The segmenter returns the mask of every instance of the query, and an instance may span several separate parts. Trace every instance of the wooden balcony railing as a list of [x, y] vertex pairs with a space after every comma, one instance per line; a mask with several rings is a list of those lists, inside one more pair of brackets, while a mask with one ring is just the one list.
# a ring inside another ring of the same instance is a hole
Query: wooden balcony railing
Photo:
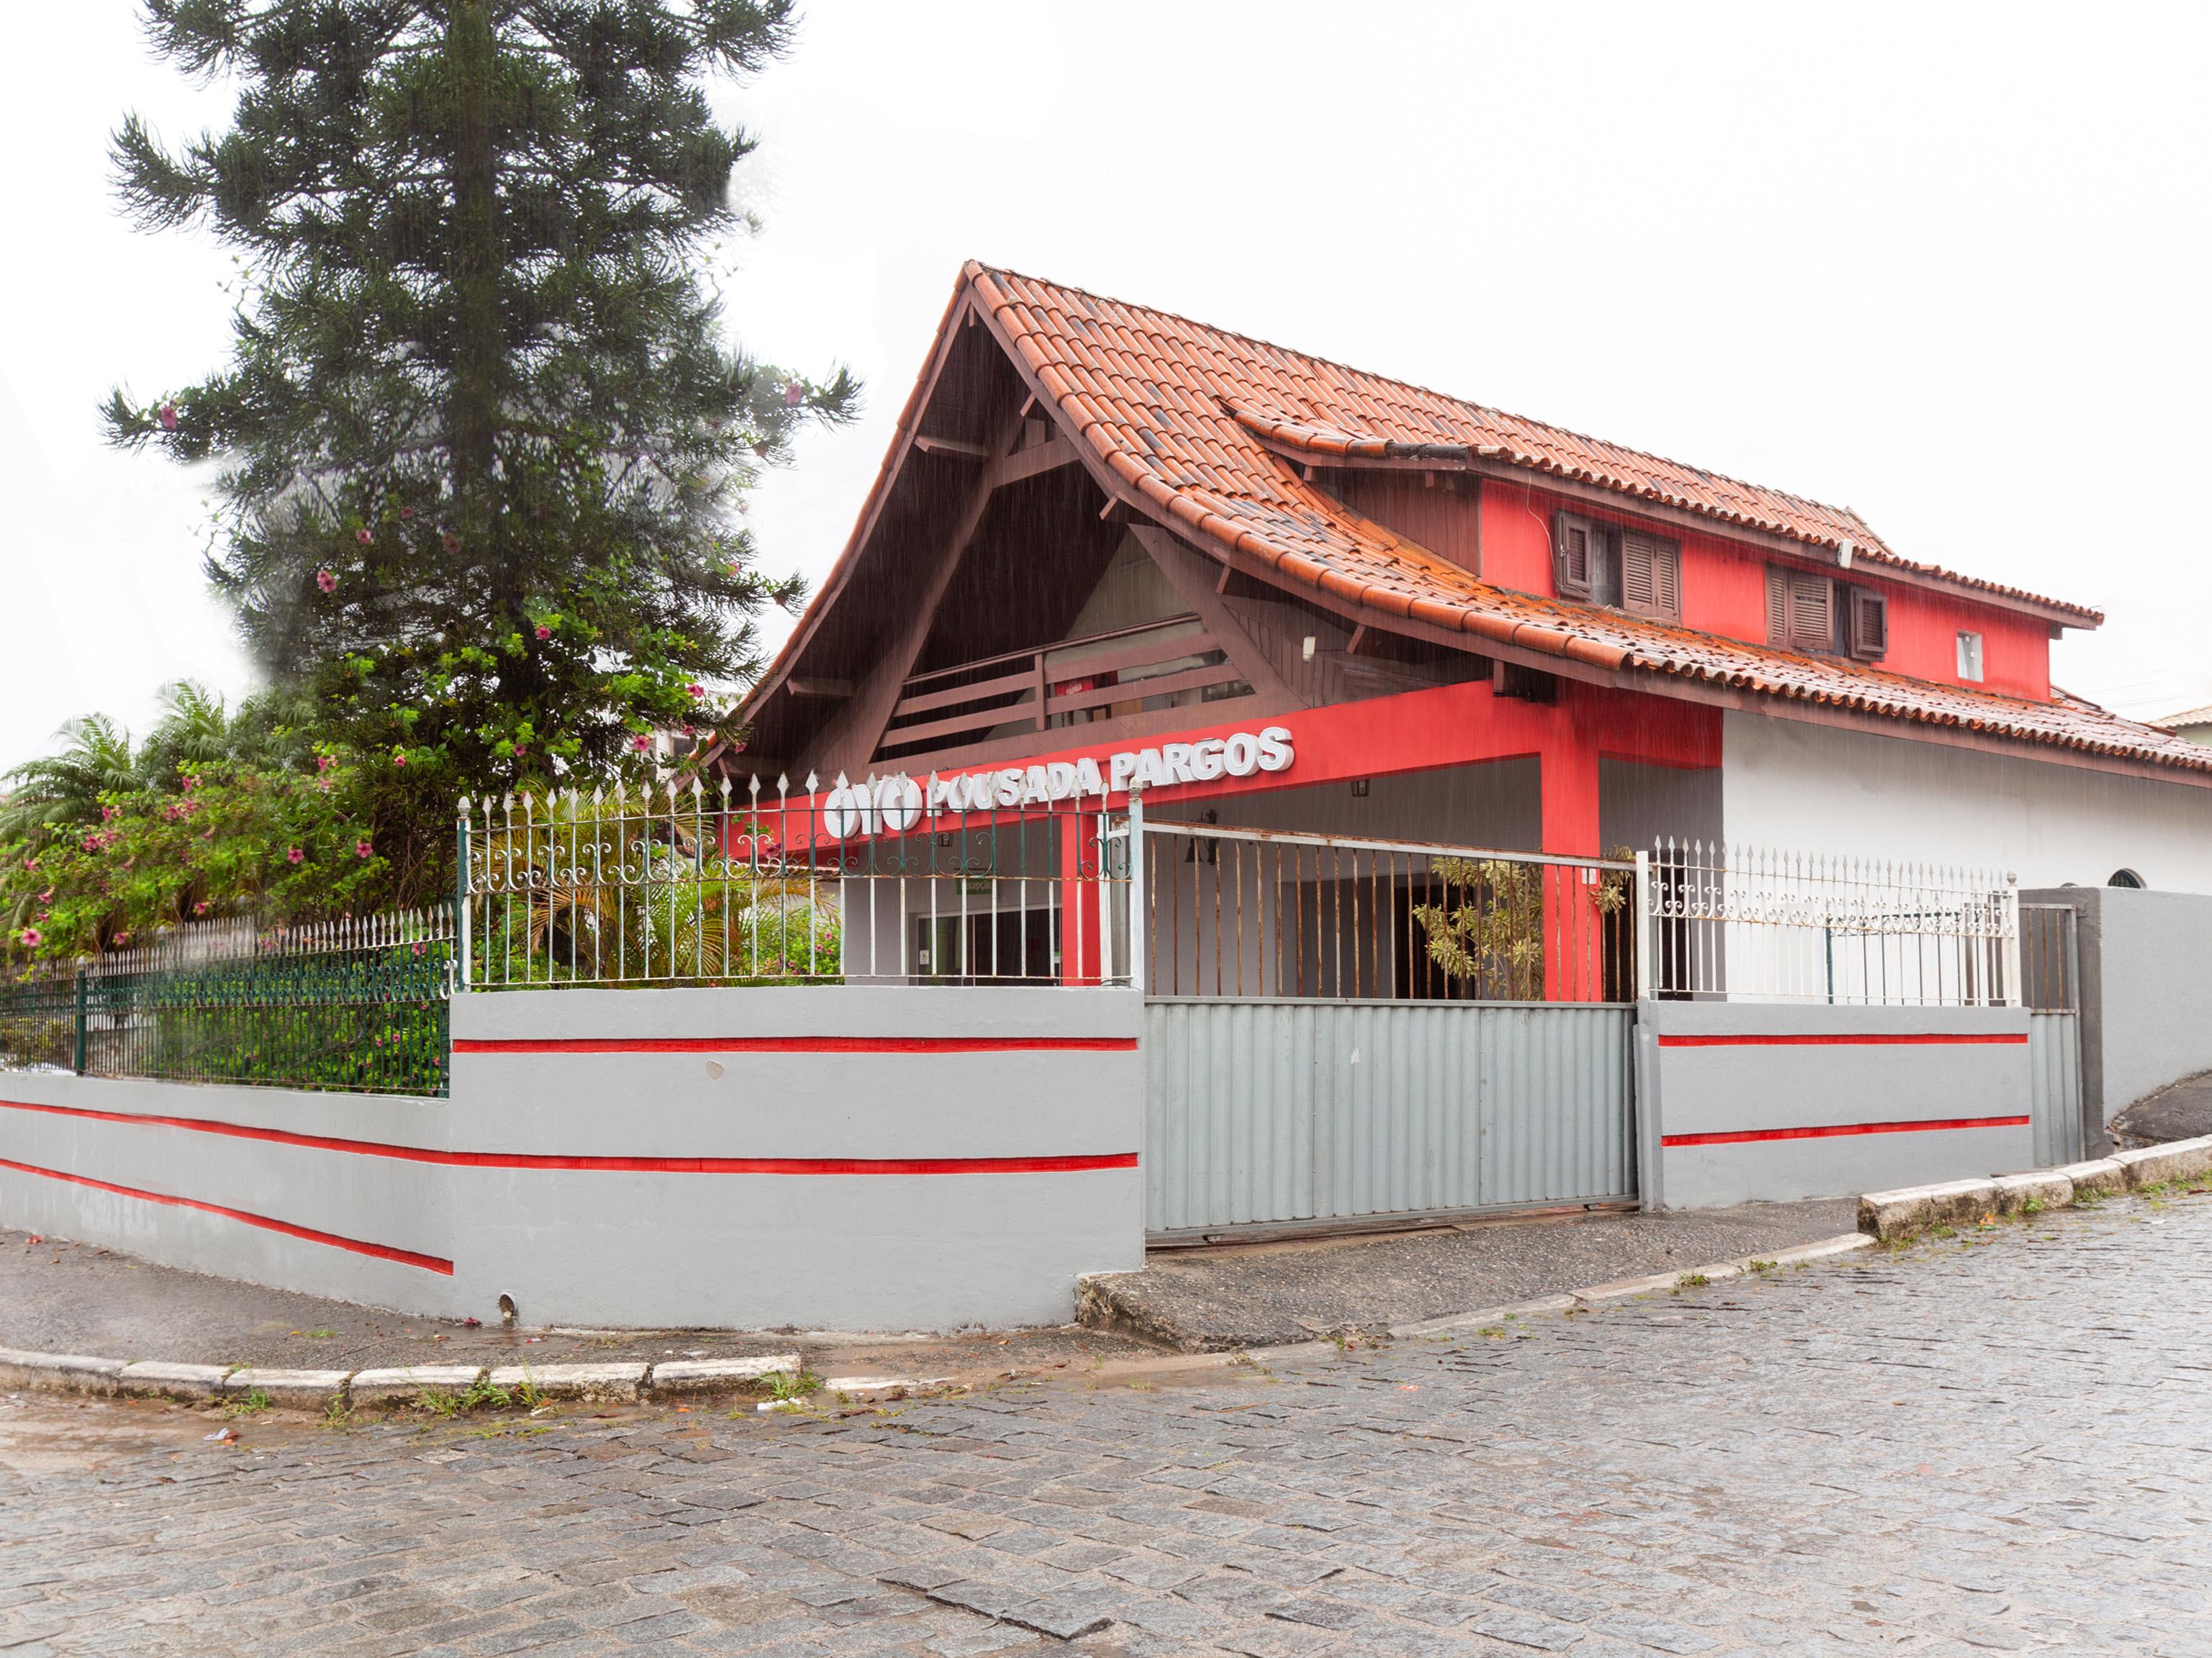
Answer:
[[878, 759], [903, 764], [1016, 731], [1043, 731], [1085, 722], [1077, 718], [1121, 705], [1241, 683], [1243, 676], [1196, 616], [1186, 616], [986, 659], [914, 676], [906, 681], [878, 749]]

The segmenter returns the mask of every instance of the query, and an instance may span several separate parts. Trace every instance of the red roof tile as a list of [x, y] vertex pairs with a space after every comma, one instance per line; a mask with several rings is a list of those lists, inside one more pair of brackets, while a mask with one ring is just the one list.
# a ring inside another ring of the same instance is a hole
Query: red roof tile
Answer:
[[1838, 659], [1797, 654], [1492, 586], [1347, 508], [1305, 481], [1261, 440], [1321, 456], [1483, 455], [1826, 548], [1849, 538], [1864, 558], [2100, 620], [2099, 614], [1906, 561], [1892, 553], [1856, 513], [1587, 438], [1163, 313], [972, 263], [964, 278], [1037, 381], [1130, 492], [1204, 538], [1258, 560], [1281, 577], [1391, 615], [1609, 669], [1642, 670], [1930, 725], [1956, 727], [2201, 771], [2212, 771], [2212, 749], [2067, 697], [2044, 703], [1906, 677]]

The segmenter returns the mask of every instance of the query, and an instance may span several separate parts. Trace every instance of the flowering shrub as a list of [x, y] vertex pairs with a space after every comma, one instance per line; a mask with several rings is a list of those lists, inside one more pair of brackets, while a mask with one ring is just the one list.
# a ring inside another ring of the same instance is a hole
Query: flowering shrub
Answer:
[[123, 947], [164, 926], [243, 911], [300, 921], [377, 908], [392, 876], [387, 863], [349, 809], [351, 768], [326, 754], [314, 774], [214, 762], [180, 775], [176, 791], [143, 786], [102, 793], [100, 823], [77, 833], [0, 843], [0, 957], [19, 964]]

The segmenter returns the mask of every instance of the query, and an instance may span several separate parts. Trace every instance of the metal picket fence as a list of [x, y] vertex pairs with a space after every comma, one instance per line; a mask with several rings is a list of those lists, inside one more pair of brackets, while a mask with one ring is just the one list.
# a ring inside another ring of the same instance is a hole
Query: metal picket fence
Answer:
[[1650, 994], [1668, 999], [1936, 1006], [2017, 1005], [2022, 996], [2018, 890], [2014, 877], [1975, 869], [1669, 839], [1638, 858], [1647, 912], [1643, 975]]
[[447, 1092], [448, 1018], [454, 927], [449, 905], [300, 926], [265, 926], [242, 919], [179, 926], [137, 948], [34, 972], [0, 986], [0, 1066], [61, 1067], [91, 1076], [436, 1096]]
[[969, 780], [896, 776], [819, 790], [814, 777], [794, 800], [788, 783], [678, 786], [464, 799], [459, 820], [461, 918], [459, 988], [465, 991], [566, 986], [775, 985], [814, 983], [1126, 984], [1130, 974], [1128, 817], [1075, 799], [984, 799]]

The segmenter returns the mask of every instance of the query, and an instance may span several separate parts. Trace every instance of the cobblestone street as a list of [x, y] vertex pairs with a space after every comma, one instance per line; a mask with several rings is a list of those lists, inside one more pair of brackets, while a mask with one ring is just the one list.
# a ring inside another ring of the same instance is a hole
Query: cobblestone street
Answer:
[[657, 1412], [332, 1429], [248, 1422], [240, 1448], [205, 1442], [209, 1415], [21, 1396], [0, 1413], [0, 1648], [12, 1653], [530, 1653], [969, 1654], [1052, 1649], [1065, 1637], [1091, 1654], [1417, 1655], [1545, 1650], [1578, 1655], [1973, 1651], [2212, 1653], [2212, 1197], [2159, 1206], [2136, 1199], [1909, 1249], [1709, 1286], [1510, 1332], [1357, 1352], [1277, 1375], [1214, 1370], [1200, 1382], [1092, 1391], [1066, 1382], [821, 1421]]

